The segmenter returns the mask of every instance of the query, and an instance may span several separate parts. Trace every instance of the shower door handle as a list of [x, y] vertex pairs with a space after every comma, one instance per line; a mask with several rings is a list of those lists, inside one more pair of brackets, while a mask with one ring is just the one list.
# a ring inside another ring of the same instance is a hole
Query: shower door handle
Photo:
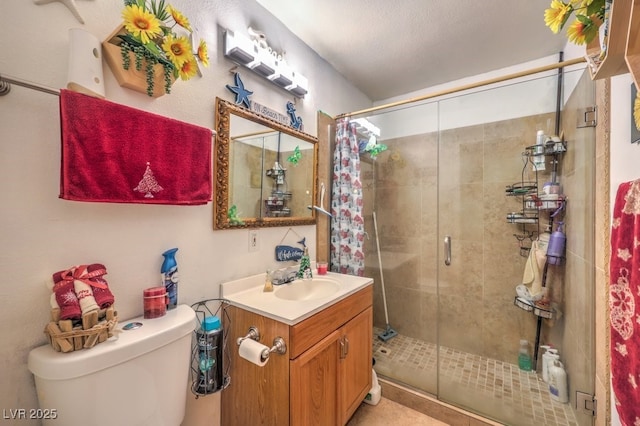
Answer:
[[444, 241], [444, 255], [445, 259], [444, 261], [445, 265], [449, 266], [451, 263], [451, 237], [449, 236], [445, 236]]

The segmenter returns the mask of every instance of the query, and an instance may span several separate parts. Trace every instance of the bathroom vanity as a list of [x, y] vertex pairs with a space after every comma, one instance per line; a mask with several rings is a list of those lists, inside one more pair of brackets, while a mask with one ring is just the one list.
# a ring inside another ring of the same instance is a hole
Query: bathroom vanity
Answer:
[[[263, 293], [261, 286], [233, 294], [222, 294], [231, 303], [227, 310], [229, 322], [228, 332], [231, 361], [229, 386], [222, 393], [222, 422], [225, 426], [238, 425], [345, 425], [372, 387], [372, 279], [331, 274], [326, 275], [340, 283], [340, 289], [330, 295], [322, 295], [312, 300], [283, 300], [278, 297], [278, 291], [287, 289], [277, 287], [273, 293]], [[236, 339], [245, 336], [252, 326], [259, 331], [258, 341], [271, 348], [275, 338], [281, 337], [286, 345], [286, 354], [271, 353], [268, 362], [261, 367], [239, 356]], [[247, 301], [255, 296], [264, 306], [252, 306]], [[279, 307], [272, 312], [266, 306], [272, 301]]]

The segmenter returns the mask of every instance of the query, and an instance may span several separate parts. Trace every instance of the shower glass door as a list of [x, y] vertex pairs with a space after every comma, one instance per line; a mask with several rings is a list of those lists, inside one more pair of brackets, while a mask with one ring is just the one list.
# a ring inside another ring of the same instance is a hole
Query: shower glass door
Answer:
[[[364, 193], [365, 228], [370, 238], [365, 241], [365, 275], [374, 278], [374, 354], [376, 373], [431, 394], [437, 394], [437, 272], [438, 264], [437, 240], [438, 116], [437, 103], [433, 102], [394, 110], [386, 110], [379, 115], [366, 117], [381, 129], [380, 141], [389, 148], [374, 158], [365, 153], [360, 156]], [[379, 337], [387, 324], [400, 334], [396, 337], [384, 341]], [[373, 211], [377, 219], [377, 233], [373, 221]], [[375, 247], [378, 240], [380, 251]]]
[[[556, 156], [545, 156], [544, 170], [532, 167], [532, 156], [523, 155], [536, 141], [536, 132], [542, 130], [545, 135], [555, 135], [558, 75], [553, 75], [441, 100], [439, 106], [438, 231], [438, 379], [437, 396], [441, 400], [509, 425], [553, 425], [576, 424], [575, 414], [570, 404], [558, 404], [550, 397], [548, 385], [540, 379], [542, 351], [538, 354], [538, 374], [518, 368], [519, 340], [527, 340], [532, 359], [537, 345], [551, 343], [560, 350], [562, 360], [570, 371], [572, 401], [575, 405], [575, 390], [593, 393], [593, 203], [584, 203], [593, 193], [594, 129], [576, 129], [577, 109], [594, 103], [594, 85], [583, 71], [564, 74], [567, 100], [563, 107], [562, 120], [567, 152]], [[538, 316], [515, 305], [516, 285], [522, 283], [525, 264], [533, 240], [546, 231], [557, 206], [555, 202], [541, 204], [524, 196], [508, 196], [506, 189], [535, 183], [541, 196], [544, 183], [554, 180], [554, 175], [563, 187], [568, 200], [566, 207], [555, 219], [565, 220], [569, 232], [567, 257], [563, 265], [548, 267], [545, 283], [556, 310], [551, 319], [540, 320], [538, 335]], [[509, 223], [508, 213], [522, 213], [524, 208], [529, 223]], [[445, 238], [450, 239], [450, 264], [446, 265]], [[584, 241], [574, 238], [577, 234], [590, 236]], [[546, 406], [553, 409], [551, 417], [545, 412]], [[577, 424], [591, 424], [591, 420], [584, 419]]]

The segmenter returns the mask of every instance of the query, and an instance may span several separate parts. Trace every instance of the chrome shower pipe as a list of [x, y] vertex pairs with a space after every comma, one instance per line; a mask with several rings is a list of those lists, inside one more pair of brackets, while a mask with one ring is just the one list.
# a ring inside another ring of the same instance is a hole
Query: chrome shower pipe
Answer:
[[330, 217], [331, 218], [333, 218], [332, 214], [323, 208], [315, 205], [311, 206], [311, 205], [306, 207], [311, 210], [313, 210], [314, 209]]

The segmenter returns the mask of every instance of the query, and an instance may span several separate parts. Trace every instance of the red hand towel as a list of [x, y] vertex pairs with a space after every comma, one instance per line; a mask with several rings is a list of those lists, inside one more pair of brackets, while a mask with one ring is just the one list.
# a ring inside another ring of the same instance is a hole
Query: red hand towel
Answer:
[[79, 201], [190, 205], [205, 204], [212, 200], [211, 163], [211, 130], [64, 89], [60, 92], [60, 108], [62, 143], [62, 154], [60, 198]]
[[623, 425], [628, 426], [640, 424], [640, 325], [637, 321], [640, 296], [640, 180], [624, 183], [619, 186], [614, 207], [611, 237], [610, 286], [611, 361], [612, 381], [618, 414]]
[[102, 278], [107, 273], [105, 265], [100, 264], [92, 264], [87, 266], [87, 273], [89, 276], [91, 281], [102, 284], [104, 287], [92, 286], [93, 294], [97, 304], [102, 309], [108, 308], [110, 306], [114, 303], [114, 296], [108, 287], [107, 281]]
[[73, 269], [60, 271], [53, 274], [53, 283], [54, 281], [53, 291], [55, 294], [56, 300], [60, 308], [60, 319], [64, 320], [69, 319], [77, 319], [81, 318], [82, 314], [80, 305], [74, 289], [74, 284], [72, 275]]

